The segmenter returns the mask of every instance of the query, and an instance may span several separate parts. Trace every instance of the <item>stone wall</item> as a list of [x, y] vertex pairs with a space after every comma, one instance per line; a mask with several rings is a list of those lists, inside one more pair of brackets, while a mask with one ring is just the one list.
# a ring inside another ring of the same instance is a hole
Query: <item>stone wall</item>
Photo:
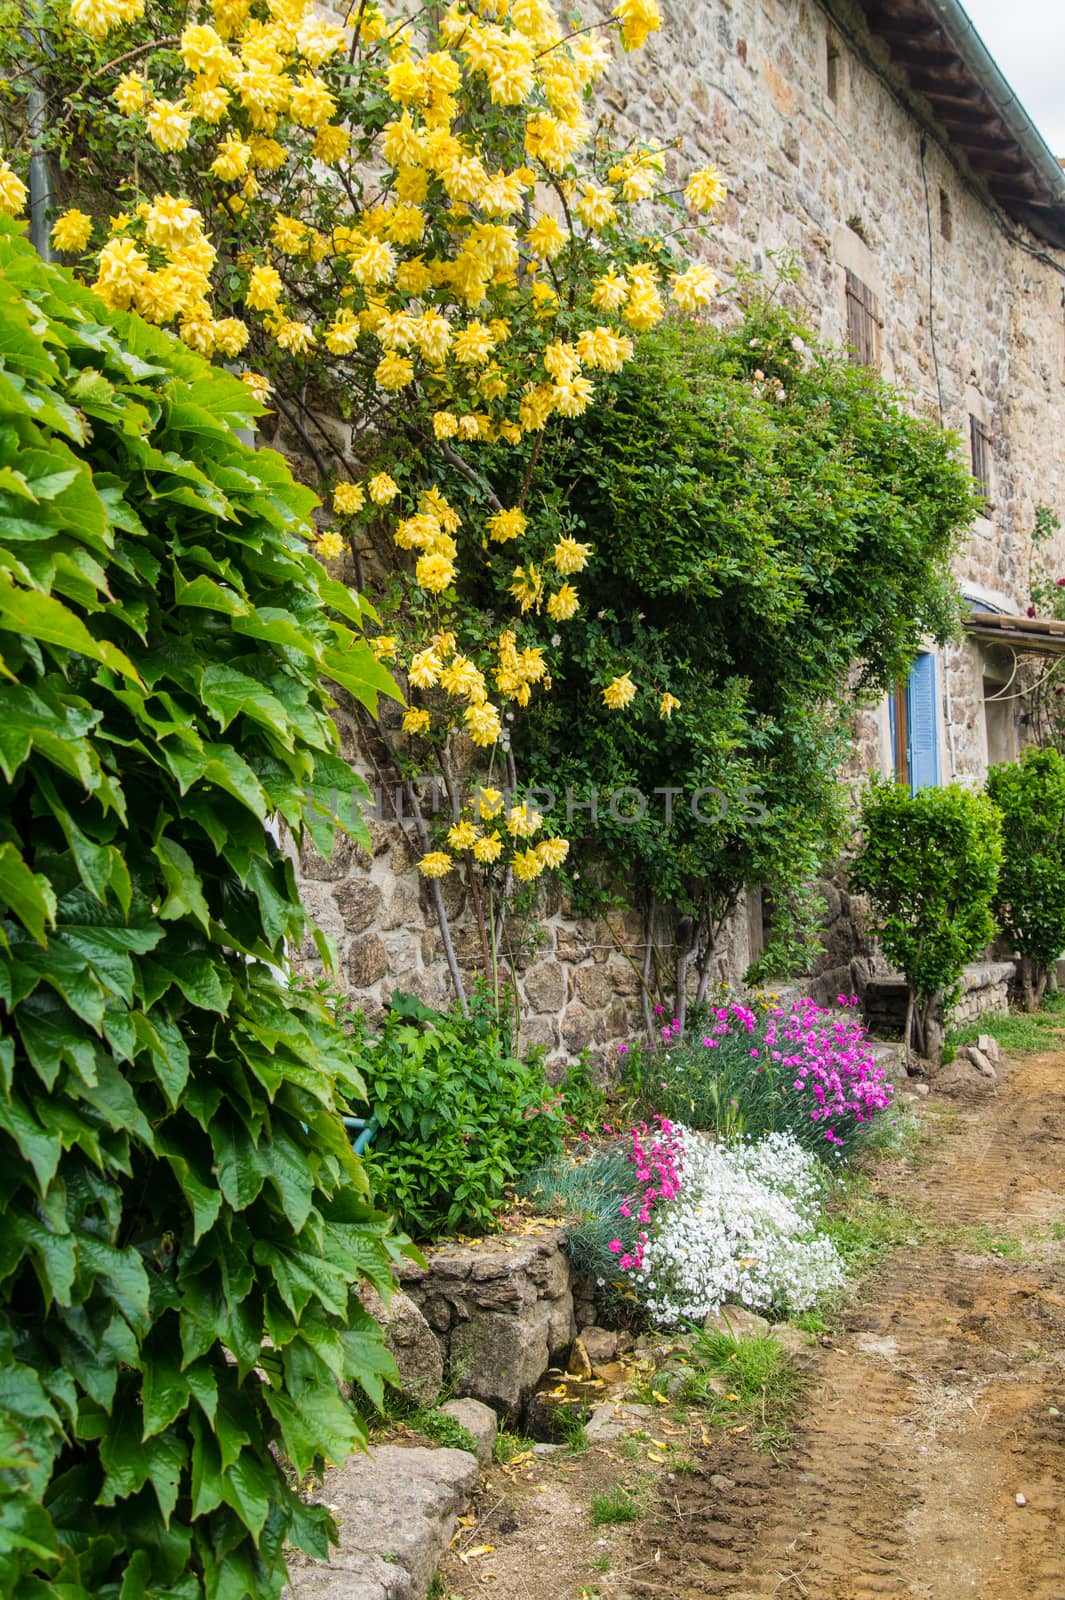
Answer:
[[[947, 138], [925, 137], [918, 116], [930, 118], [850, 0], [833, 0], [836, 22], [813, 0], [663, 0], [664, 30], [635, 58], [620, 52], [605, 98], [616, 136], [679, 142], [676, 172], [714, 162], [727, 176], [731, 195], [704, 251], [726, 281], [738, 262], [765, 270], [774, 252], [794, 253], [803, 277], [784, 292], [803, 306], [818, 333], [837, 345], [846, 342], [845, 268], [857, 273], [879, 300], [881, 366], [923, 412], [956, 429], [967, 447], [971, 414], [991, 428], [992, 487], [990, 513], [975, 524], [956, 559], [957, 578], [969, 596], [1014, 613], [1027, 605], [1033, 512], [1043, 502], [1065, 516], [1065, 330], [1062, 313], [1063, 253], [1054, 251], [993, 210]], [[371, 1013], [397, 986], [437, 1005], [451, 995], [439, 936], [410, 843], [395, 824], [376, 823], [371, 855], [341, 841], [331, 865], [309, 852], [301, 863], [306, 906], [340, 948], [345, 983]], [[604, 921], [577, 921], [561, 902], [545, 903], [538, 946], [508, 955], [522, 1000], [524, 1042], [542, 1044], [556, 1063], [588, 1046], [605, 1055], [639, 1025], [640, 923], [634, 912], [619, 913]], [[1019, 701], [986, 702], [985, 681], [1004, 682], [1012, 663], [967, 641], [945, 651], [940, 674], [941, 776], [979, 782], [994, 751], [1024, 738]], [[860, 989], [877, 961], [843, 883], [834, 882], [818, 994]], [[890, 770], [887, 712], [884, 705], [856, 714], [851, 775]], [[484, 964], [476, 929], [459, 887], [445, 880], [460, 962], [468, 972]], [[739, 979], [752, 955], [752, 926], [745, 909], [733, 920], [715, 975]], [[828, 92], [828, 41], [837, 52], [834, 99]], [[612, 0], [595, 0], [584, 16], [607, 15]], [[358, 761], [351, 725], [344, 726], [346, 754]], [[949, 240], [939, 221], [944, 200], [952, 217]], [[1056, 552], [1065, 573], [1065, 544]]]

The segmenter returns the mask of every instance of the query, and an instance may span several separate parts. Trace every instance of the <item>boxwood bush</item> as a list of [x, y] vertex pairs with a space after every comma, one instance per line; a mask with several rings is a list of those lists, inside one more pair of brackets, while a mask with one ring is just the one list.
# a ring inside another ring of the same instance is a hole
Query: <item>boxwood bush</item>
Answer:
[[303, 1504], [294, 1486], [320, 1458], [342, 1458], [364, 1435], [337, 1382], [350, 1377], [375, 1396], [393, 1367], [356, 1291], [364, 1278], [386, 1291], [398, 1243], [368, 1202], [365, 1174], [349, 1148], [334, 1100], [361, 1088], [350, 1046], [320, 1000], [274, 975], [304, 927], [292, 871], [265, 825], [274, 816], [330, 849], [330, 790], [351, 794], [355, 781], [336, 753], [324, 674], [370, 704], [389, 683], [359, 633], [361, 601], [327, 579], [300, 539], [315, 497], [295, 485], [280, 458], [237, 441], [256, 409], [245, 386], [135, 318], [111, 314], [60, 269], [44, 266], [7, 224], [0, 231], [0, 1061], [0, 1591], [11, 1600], [241, 1600], [280, 1592], [286, 1541], [324, 1555], [331, 1524], [325, 1508]]
[[991, 767], [987, 780], [987, 791], [1002, 813], [1004, 853], [994, 911], [1021, 959], [1022, 987], [1026, 1009], [1032, 1012], [1041, 1002], [1052, 966], [1065, 949], [1065, 758], [1050, 746], [1026, 750], [1019, 761]]

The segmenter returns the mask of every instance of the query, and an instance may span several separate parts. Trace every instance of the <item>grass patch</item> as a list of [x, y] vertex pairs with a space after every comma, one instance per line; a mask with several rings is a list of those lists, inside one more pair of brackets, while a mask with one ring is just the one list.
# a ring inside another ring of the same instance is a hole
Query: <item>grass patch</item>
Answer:
[[959, 1228], [953, 1241], [961, 1248], [976, 1253], [987, 1253], [1006, 1259], [1019, 1259], [1022, 1255], [1022, 1243], [1016, 1236], [996, 1234], [987, 1224], [976, 1224]]
[[590, 1508], [593, 1526], [598, 1527], [636, 1522], [641, 1512], [637, 1501], [620, 1483], [609, 1491], [597, 1494], [592, 1497]]
[[476, 1455], [476, 1443], [472, 1435], [458, 1419], [433, 1407], [419, 1407], [408, 1412], [402, 1419], [412, 1431], [438, 1445], [463, 1450]]
[[1005, 1016], [984, 1017], [950, 1032], [946, 1041], [956, 1048], [975, 1043], [982, 1034], [994, 1037], [1004, 1051], [1014, 1054], [1034, 1053], [1059, 1047], [1065, 1035], [1065, 993], [1048, 996], [1041, 1010], [1033, 1013], [1012, 1012]]
[[533, 1452], [534, 1440], [524, 1436], [501, 1429], [497, 1432], [493, 1447], [493, 1460], [498, 1465], [507, 1465], [516, 1458]]
[[735, 1339], [726, 1333], [702, 1331], [694, 1339], [680, 1394], [687, 1403], [701, 1407], [712, 1424], [729, 1429], [746, 1428], [755, 1448], [777, 1455], [790, 1447], [792, 1440], [791, 1424], [803, 1384], [787, 1352], [773, 1336], [754, 1335]]
[[877, 1195], [868, 1179], [860, 1174], [853, 1173], [848, 1176], [842, 1198], [833, 1204], [826, 1219], [825, 1230], [840, 1252], [851, 1275], [861, 1275], [876, 1266], [884, 1254], [901, 1246], [943, 1241], [942, 1229], [923, 1211]]
[[562, 1406], [554, 1415], [555, 1424], [562, 1439], [570, 1452], [583, 1452], [589, 1448], [589, 1441], [585, 1429], [587, 1418], [587, 1407]]

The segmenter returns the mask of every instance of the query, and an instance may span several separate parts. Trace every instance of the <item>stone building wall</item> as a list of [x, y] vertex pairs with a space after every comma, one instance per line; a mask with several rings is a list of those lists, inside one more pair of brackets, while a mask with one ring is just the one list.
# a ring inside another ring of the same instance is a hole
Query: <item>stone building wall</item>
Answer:
[[[773, 253], [794, 254], [803, 276], [783, 292], [800, 303], [825, 341], [846, 343], [845, 269], [858, 275], [880, 302], [880, 367], [924, 412], [958, 431], [967, 450], [971, 415], [991, 431], [992, 502], [957, 556], [956, 571], [963, 593], [996, 609], [1022, 613], [1027, 603], [1034, 508], [1047, 503], [1065, 519], [1065, 320], [1062, 308], [1065, 258], [995, 211], [949, 142], [921, 129], [930, 118], [850, 0], [831, 0], [835, 20], [814, 0], [663, 0], [664, 28], [636, 58], [621, 54], [604, 94], [616, 137], [679, 143], [676, 172], [715, 163], [727, 177], [731, 195], [704, 251], [726, 282], [738, 262], [771, 272]], [[339, 946], [346, 985], [372, 1011], [398, 986], [434, 1004], [447, 1002], [450, 986], [427, 890], [414, 869], [414, 854], [395, 824], [378, 823], [371, 856], [342, 841], [331, 865], [312, 854], [301, 863], [306, 906]], [[524, 1036], [559, 1061], [587, 1046], [604, 1052], [639, 1026], [640, 921], [633, 911], [595, 922], [574, 920], [558, 901], [545, 905], [539, 946], [513, 960], [525, 1011]], [[1013, 664], [966, 640], [943, 653], [938, 676], [941, 778], [980, 781], [994, 752], [1023, 742], [1019, 700], [987, 704], [985, 687], [1006, 682]], [[821, 967], [824, 992], [860, 987], [876, 956], [863, 933], [861, 909], [841, 883], [830, 886], [828, 948]], [[887, 707], [881, 704], [856, 714], [852, 775], [891, 768]], [[750, 920], [744, 909], [735, 919], [718, 966], [719, 976], [739, 978], [752, 955]], [[458, 955], [467, 972], [483, 963], [472, 919], [458, 888], [449, 886]], [[349, 757], [359, 760], [350, 726], [343, 731]], [[835, 53], [834, 98], [829, 91], [829, 48]], [[1055, 555], [1065, 574], [1065, 543]], [[605, 17], [612, 0], [595, 0]]]

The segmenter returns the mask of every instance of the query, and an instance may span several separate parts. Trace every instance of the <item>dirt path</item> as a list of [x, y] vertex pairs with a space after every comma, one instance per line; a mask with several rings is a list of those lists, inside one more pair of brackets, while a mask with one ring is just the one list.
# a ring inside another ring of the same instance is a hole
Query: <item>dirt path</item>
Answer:
[[819, 1351], [795, 1448], [780, 1465], [728, 1439], [698, 1453], [694, 1470], [663, 1477], [648, 1514], [629, 1529], [593, 1530], [587, 1512], [589, 1488], [572, 1475], [549, 1486], [538, 1471], [525, 1494], [501, 1498], [502, 1530], [488, 1525], [479, 1536], [496, 1543], [491, 1576], [458, 1568], [446, 1575], [455, 1594], [521, 1596], [523, 1600], [652, 1600], [667, 1595], [673, 1600], [879, 1600], [886, 1595], [945, 1600], [1065, 1600], [1065, 1054], [1020, 1060], [997, 1098], [959, 1111], [928, 1165], [884, 1183], [904, 1203], [931, 1205], [934, 1220], [966, 1229], [963, 1245], [919, 1244], [898, 1248], [854, 1304], [834, 1345]]

